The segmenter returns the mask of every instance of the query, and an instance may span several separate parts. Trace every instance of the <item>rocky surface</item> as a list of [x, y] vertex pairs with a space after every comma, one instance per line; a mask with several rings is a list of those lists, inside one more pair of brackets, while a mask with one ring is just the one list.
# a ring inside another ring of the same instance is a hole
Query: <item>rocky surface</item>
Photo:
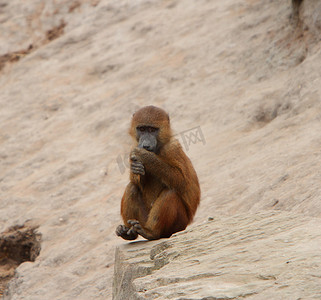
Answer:
[[116, 250], [114, 289], [114, 299], [191, 299], [276, 299], [319, 299], [321, 295], [321, 265], [321, 225], [318, 219], [305, 218], [291, 213], [269, 212], [252, 215], [245, 214], [228, 217], [216, 218], [165, 240], [150, 242], [141, 241], [124, 244]]
[[40, 252], [41, 246], [41, 234], [36, 233], [37, 226], [33, 225], [32, 222], [28, 222], [21, 226], [14, 226], [10, 228], [5, 232], [2, 233], [0, 239], [0, 295], [2, 296], [5, 289], [8, 283], [12, 278], [14, 276], [15, 270], [21, 263], [28, 261], [34, 262], [38, 256]]
[[[41, 252], [34, 262], [24, 262], [17, 269], [5, 292], [5, 299], [111, 299], [115, 248], [128, 243], [114, 236], [115, 227], [120, 223], [119, 204], [128, 176], [127, 154], [131, 145], [127, 132], [132, 113], [139, 107], [149, 104], [160, 106], [170, 113], [172, 126], [192, 161], [199, 176], [202, 192], [202, 199], [190, 235], [205, 234], [206, 227], [197, 227], [210, 216], [215, 218], [210, 226], [224, 227], [225, 219], [246, 212], [248, 221], [239, 220], [246, 231], [258, 214], [270, 210], [293, 214], [293, 227], [306, 231], [305, 240], [307, 245], [317, 244], [319, 228], [309, 222], [321, 217], [321, 137], [321, 90], [320, 1], [256, 1], [218, 1], [164, 0], [110, 1], [100, 0], [34, 0], [30, 1], [0, 0], [0, 231], [5, 232], [10, 227], [32, 222], [41, 236]], [[294, 233], [293, 251], [298, 244], [298, 260], [305, 256], [304, 266], [319, 262], [314, 252], [299, 251], [301, 243]], [[226, 252], [227, 264], [238, 274], [242, 274], [242, 262], [232, 267], [235, 247]], [[310, 282], [296, 264], [287, 264], [299, 268], [291, 271], [303, 277], [300, 287]], [[260, 256], [273, 256], [265, 245], [258, 243]], [[296, 287], [294, 276], [280, 281]], [[271, 275], [278, 277], [283, 271], [276, 265]], [[228, 234], [230, 244], [238, 241], [237, 234]], [[249, 258], [248, 267], [251, 275], [256, 263]], [[244, 247], [250, 250], [251, 242], [246, 238]], [[215, 255], [215, 251], [204, 250], [203, 255]], [[288, 244], [284, 243], [280, 250], [286, 253]], [[178, 235], [172, 240], [183, 244]], [[220, 280], [227, 277], [218, 276], [211, 279]], [[282, 230], [285, 236], [293, 231]]]

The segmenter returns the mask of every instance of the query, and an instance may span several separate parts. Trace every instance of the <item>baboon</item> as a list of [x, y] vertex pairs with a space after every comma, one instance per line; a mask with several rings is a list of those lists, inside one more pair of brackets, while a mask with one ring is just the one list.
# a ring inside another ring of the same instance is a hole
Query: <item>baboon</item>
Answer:
[[125, 224], [117, 227], [116, 234], [126, 240], [134, 240], [140, 235], [149, 240], [170, 237], [173, 233], [184, 230], [193, 218], [200, 201], [200, 189], [197, 175], [190, 160], [186, 155], [177, 139], [173, 138], [170, 126], [169, 116], [164, 110], [154, 106], [146, 106], [134, 113], [129, 132], [134, 141], [134, 147], [130, 154], [130, 181], [126, 188], [121, 201], [121, 215]]

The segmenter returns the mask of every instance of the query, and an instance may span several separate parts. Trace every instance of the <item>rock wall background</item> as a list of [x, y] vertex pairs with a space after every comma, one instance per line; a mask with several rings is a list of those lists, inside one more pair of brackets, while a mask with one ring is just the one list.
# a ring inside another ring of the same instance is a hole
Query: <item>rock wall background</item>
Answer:
[[[41, 251], [35, 262], [25, 262], [18, 267], [6, 293], [6, 299], [111, 299], [115, 247], [126, 243], [115, 236], [114, 231], [120, 221], [119, 202], [128, 179], [127, 155], [130, 144], [127, 131], [132, 113], [141, 106], [151, 104], [161, 106], [170, 113], [172, 126], [182, 141], [182, 135], [192, 139], [186, 150], [198, 173], [202, 191], [202, 200], [192, 228], [212, 217], [245, 213], [252, 215], [267, 210], [287, 211], [318, 219], [321, 214], [321, 140], [320, 136], [321, 114], [321, 61], [320, 57], [321, 7], [318, 0], [302, 1], [204, 1], [177, 0], [97, 1], [51, 1], [35, 0], [26, 2], [1, 0], [0, 6], [0, 228], [2, 232], [12, 226], [25, 224], [29, 219], [38, 226], [37, 232], [41, 234]], [[195, 128], [201, 129], [204, 139], [197, 139]]]

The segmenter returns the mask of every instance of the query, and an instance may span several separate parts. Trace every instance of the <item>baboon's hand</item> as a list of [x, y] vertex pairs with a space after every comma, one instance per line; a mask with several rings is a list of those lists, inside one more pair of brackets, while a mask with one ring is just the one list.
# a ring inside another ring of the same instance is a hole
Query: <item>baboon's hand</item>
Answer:
[[137, 147], [131, 150], [130, 156], [131, 160], [136, 161], [142, 162], [145, 166], [146, 169], [146, 164], [148, 164], [153, 161], [153, 160], [155, 157], [155, 153], [148, 151], [143, 148], [139, 148]]
[[132, 230], [131, 230], [124, 225], [119, 225], [116, 229], [116, 235], [121, 237], [126, 240], [133, 240], [137, 238], [138, 234]]
[[145, 169], [143, 164], [136, 155], [132, 152], [130, 158], [131, 162], [130, 160], [131, 165], [130, 163], [131, 172], [135, 174], [141, 175], [145, 175]]
[[144, 159], [153, 153], [149, 151], [148, 151], [143, 148], [142, 148], [137, 147], [133, 148], [130, 154], [130, 157], [132, 157], [136, 159], [137, 160], [144, 162]]

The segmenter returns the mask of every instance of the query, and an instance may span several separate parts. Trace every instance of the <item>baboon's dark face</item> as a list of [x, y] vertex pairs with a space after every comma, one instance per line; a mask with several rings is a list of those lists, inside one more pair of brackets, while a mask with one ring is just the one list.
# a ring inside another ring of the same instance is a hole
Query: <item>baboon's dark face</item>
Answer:
[[146, 126], [138, 126], [136, 129], [138, 144], [138, 148], [143, 148], [148, 151], [156, 153], [158, 148], [158, 140], [157, 140], [159, 129], [154, 127]]

